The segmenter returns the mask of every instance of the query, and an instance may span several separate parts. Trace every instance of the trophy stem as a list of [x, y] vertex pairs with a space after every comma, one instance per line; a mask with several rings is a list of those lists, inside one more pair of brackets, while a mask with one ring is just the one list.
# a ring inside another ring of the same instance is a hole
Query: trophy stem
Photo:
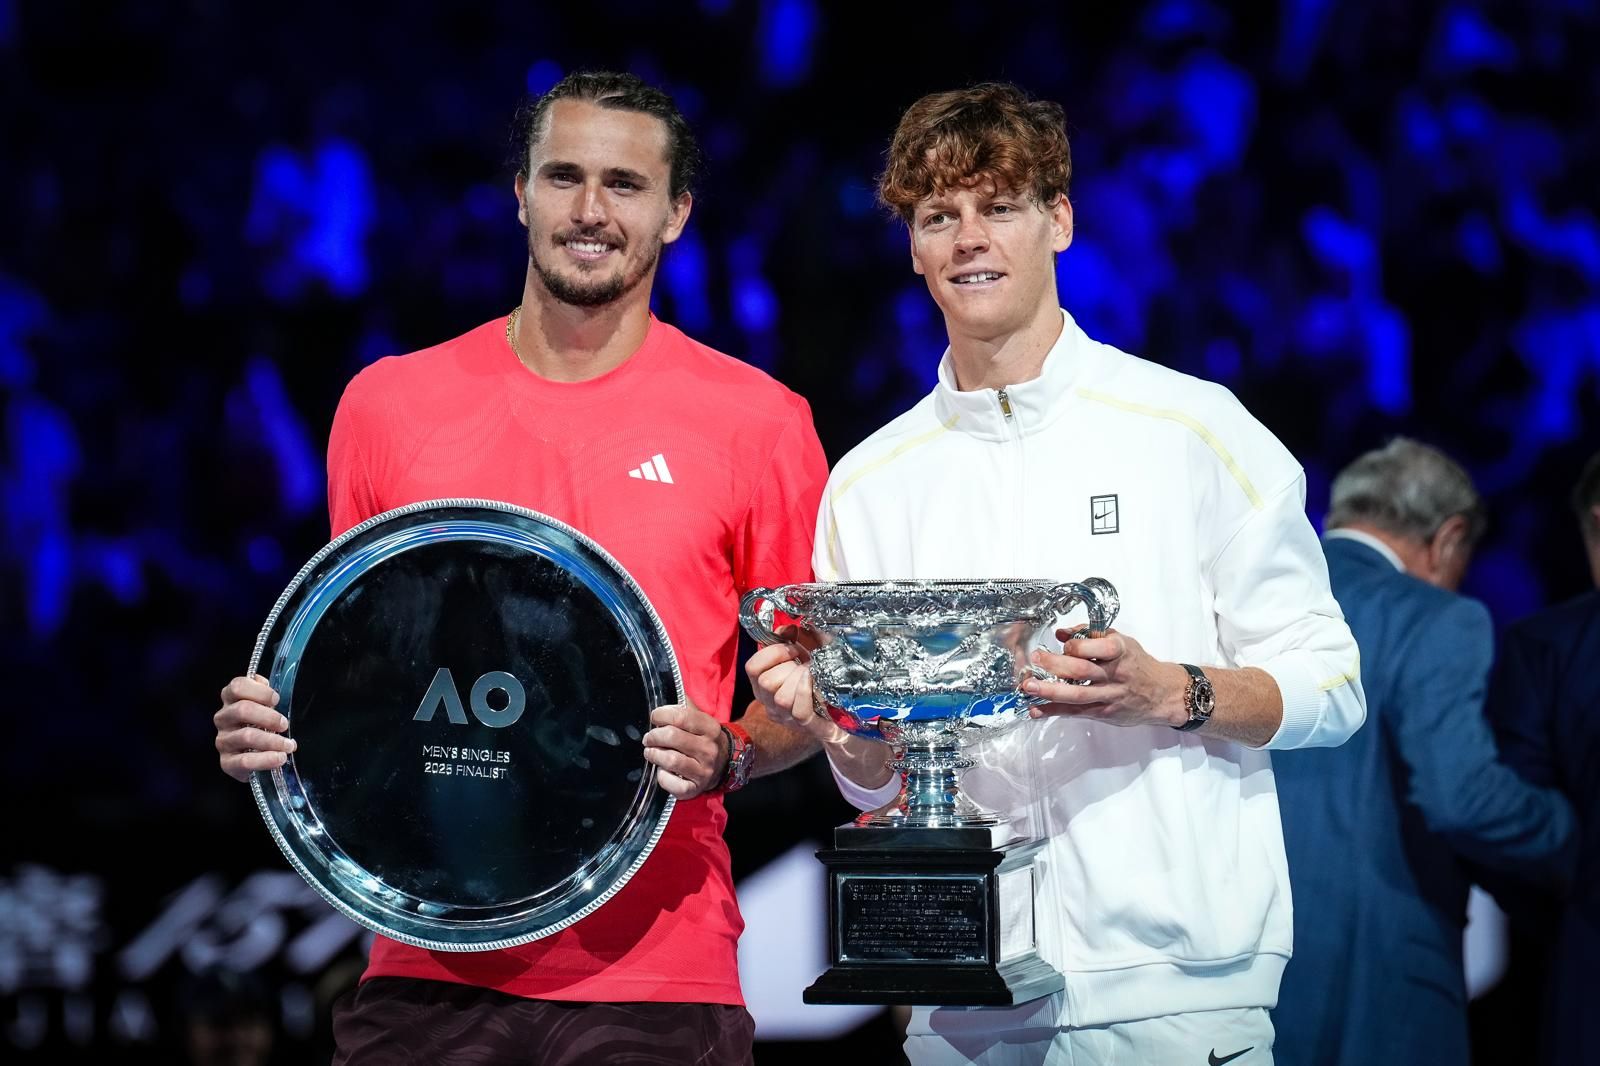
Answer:
[[931, 739], [898, 742], [894, 744], [895, 757], [889, 764], [901, 774], [902, 787], [895, 799], [887, 806], [857, 817], [855, 825], [881, 827], [988, 827], [1004, 824], [1002, 819], [975, 803], [960, 790], [959, 780], [961, 772], [973, 765], [973, 760], [962, 754], [954, 734], [944, 733]]

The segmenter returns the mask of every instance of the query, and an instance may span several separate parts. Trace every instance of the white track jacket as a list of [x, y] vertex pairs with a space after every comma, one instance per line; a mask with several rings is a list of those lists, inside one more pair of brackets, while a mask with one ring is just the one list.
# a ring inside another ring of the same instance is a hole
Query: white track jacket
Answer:
[[[1162, 660], [1265, 670], [1283, 695], [1283, 724], [1267, 747], [1337, 746], [1365, 720], [1356, 644], [1330, 591], [1322, 547], [1304, 512], [1305, 476], [1293, 456], [1224, 389], [1092, 341], [1064, 311], [1064, 328], [1037, 379], [1001, 390], [957, 391], [947, 351], [934, 392], [851, 451], [832, 472], [819, 517], [814, 563], [818, 580], [913, 578], [1107, 578], [1121, 593], [1121, 614], [1114, 625]], [[1292, 908], [1275, 788], [1268, 752], [1163, 726], [1126, 728], [1053, 717], [1026, 723], [977, 750], [979, 764], [964, 775], [964, 788], [976, 801], [1011, 818], [1026, 835], [1047, 838], [1035, 914], [1041, 955], [1066, 975], [1066, 993], [1045, 1002], [1055, 1018], [1030, 1017], [1027, 1025], [1099, 1025], [1185, 1012], [1275, 1005], [1281, 972], [1292, 951]], [[939, 1011], [951, 1028], [1015, 1028], [1011, 1011]], [[836, 775], [843, 793], [862, 810], [892, 800], [898, 781], [874, 793]]]

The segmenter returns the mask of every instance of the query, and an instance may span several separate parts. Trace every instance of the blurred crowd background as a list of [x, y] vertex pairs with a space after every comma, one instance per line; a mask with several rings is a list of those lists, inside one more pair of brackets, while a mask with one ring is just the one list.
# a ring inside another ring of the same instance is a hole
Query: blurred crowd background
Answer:
[[[1503, 624], [1587, 587], [1577, 529], [1563, 498], [1600, 433], [1600, 6], [1584, 0], [1394, 4], [1362, 0], [914, 6], [757, 0], [572, 5], [514, 2], [348, 4], [0, 1], [0, 617], [1, 765], [7, 808], [0, 858], [0, 1055], [39, 1061], [178, 1061], [215, 1019], [259, 1019], [278, 1062], [304, 1061], [322, 1045], [327, 1002], [359, 968], [360, 937], [286, 870], [245, 791], [218, 773], [212, 743], [216, 689], [246, 665], [256, 632], [288, 578], [328, 537], [322, 450], [339, 392], [366, 362], [441, 341], [511, 310], [526, 261], [506, 157], [514, 107], [574, 68], [629, 69], [671, 91], [698, 131], [709, 162], [687, 235], [664, 255], [655, 311], [692, 335], [768, 370], [809, 398], [832, 459], [926, 391], [943, 344], [942, 320], [910, 267], [903, 230], [873, 203], [872, 182], [899, 111], [924, 92], [1000, 77], [1065, 104], [1073, 137], [1076, 240], [1058, 262], [1062, 301], [1094, 337], [1231, 387], [1305, 464], [1315, 522], [1339, 467], [1398, 432], [1439, 445], [1469, 468], [1489, 505], [1490, 527], [1465, 586]], [[730, 837], [738, 875], [748, 879], [813, 848], [846, 813], [816, 765], [736, 796]], [[889, 1023], [871, 1012], [837, 1033], [766, 1028], [767, 1059], [823, 1036], [876, 1048]], [[1083, 441], [1085, 458], [1117, 441]]]

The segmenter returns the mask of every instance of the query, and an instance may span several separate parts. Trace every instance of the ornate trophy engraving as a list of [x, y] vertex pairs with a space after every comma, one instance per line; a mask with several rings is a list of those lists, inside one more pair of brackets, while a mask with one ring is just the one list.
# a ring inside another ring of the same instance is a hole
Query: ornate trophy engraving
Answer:
[[820, 640], [811, 660], [813, 687], [834, 721], [849, 732], [889, 743], [903, 784], [895, 801], [835, 831], [835, 848], [818, 854], [830, 870], [830, 969], [804, 993], [807, 1002], [1003, 1006], [1059, 991], [1063, 978], [1037, 955], [1033, 932], [1034, 858], [1043, 842], [1016, 842], [1013, 828], [960, 791], [960, 773], [974, 763], [963, 746], [1018, 725], [1039, 701], [1020, 690], [1026, 676], [1048, 676], [1026, 660], [1043, 629], [1081, 603], [1089, 613], [1087, 636], [1109, 630], [1120, 604], [1110, 582], [1094, 577], [1081, 582], [961, 580], [818, 583], [752, 590], [741, 603], [741, 623], [758, 642], [777, 643], [776, 615], [786, 615]]
[[250, 668], [269, 678], [300, 747], [282, 769], [254, 775], [252, 788], [268, 828], [291, 864], [333, 907], [376, 932], [436, 951], [484, 950], [525, 943], [571, 925], [610, 899], [643, 863], [663, 831], [672, 806], [639, 743], [653, 707], [680, 700], [681, 676], [661, 623], [631, 577], [596, 544], [571, 527], [524, 508], [483, 500], [440, 500], [400, 508], [362, 523], [319, 552], [290, 583], [262, 630]]

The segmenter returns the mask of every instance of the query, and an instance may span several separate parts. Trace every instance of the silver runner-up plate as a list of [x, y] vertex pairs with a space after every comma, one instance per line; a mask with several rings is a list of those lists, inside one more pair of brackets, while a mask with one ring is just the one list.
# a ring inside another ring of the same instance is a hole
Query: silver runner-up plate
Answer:
[[259, 636], [249, 669], [269, 678], [298, 747], [281, 769], [253, 774], [252, 787], [266, 824], [292, 865], [333, 906], [362, 925], [403, 942], [444, 952], [489, 950], [526, 943], [568, 927], [613, 897], [642, 865], [666, 826], [674, 801], [658, 786], [641, 744], [653, 707], [681, 701], [682, 675], [660, 619], [630, 575], [583, 533], [537, 512], [490, 500], [450, 499], [414, 504], [374, 517], [337, 538], [307, 563], [280, 597]]

